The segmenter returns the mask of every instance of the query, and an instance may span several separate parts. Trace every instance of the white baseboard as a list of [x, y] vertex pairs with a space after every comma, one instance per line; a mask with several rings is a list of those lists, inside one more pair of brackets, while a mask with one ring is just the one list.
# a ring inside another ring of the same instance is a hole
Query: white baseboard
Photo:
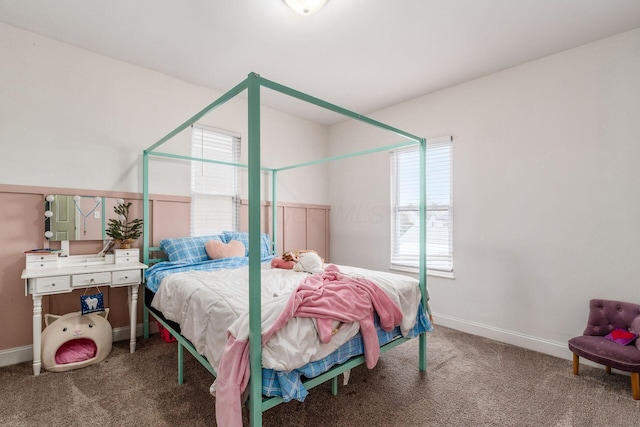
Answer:
[[18, 347], [4, 350], [0, 350], [0, 367], [12, 365], [27, 361], [33, 360], [33, 349], [31, 345], [28, 346]]
[[[433, 313], [434, 324], [442, 326], [505, 343], [567, 360], [572, 361], [573, 357], [573, 353], [569, 350], [567, 342], [560, 343], [516, 332], [453, 317], [436, 313]], [[604, 366], [591, 361], [584, 358], [580, 358], [580, 365], [586, 365], [604, 369]], [[614, 369], [611, 371], [624, 375], [631, 375], [627, 372]]]
[[[113, 330], [113, 342], [120, 341], [130, 340], [130, 326], [115, 328]], [[158, 331], [157, 323], [150, 320], [149, 325], [150, 334], [153, 333], [157, 333]], [[138, 322], [136, 329], [136, 337], [143, 337], [143, 324]]]
[[[4, 350], [0, 350], [0, 367], [12, 365], [33, 360], [33, 348], [31, 344], [27, 346], [19, 347]], [[130, 326], [115, 328], [113, 330], [113, 341], [128, 341], [130, 338]], [[136, 329], [136, 337], [142, 337], [143, 333], [143, 323], [138, 323]], [[158, 333], [157, 323], [149, 321], [150, 333]]]
[[572, 353], [568, 348], [567, 343], [560, 343], [516, 332], [486, 325], [436, 313], [433, 313], [434, 323], [440, 325], [461, 331], [467, 333], [480, 336], [524, 348], [557, 357], [568, 360], [572, 360]]

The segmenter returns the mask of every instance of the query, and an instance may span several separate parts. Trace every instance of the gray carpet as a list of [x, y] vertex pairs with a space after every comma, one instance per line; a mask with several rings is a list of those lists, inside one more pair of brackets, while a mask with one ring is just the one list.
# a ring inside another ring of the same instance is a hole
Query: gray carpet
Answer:
[[[582, 365], [580, 377], [573, 377], [571, 362], [438, 326], [428, 339], [428, 372], [420, 373], [417, 368], [417, 340], [403, 344], [383, 355], [373, 371], [361, 366], [352, 371], [349, 385], [340, 388], [338, 397], [332, 397], [329, 382], [313, 389], [304, 403], [292, 402], [275, 407], [263, 415], [264, 426], [640, 426], [640, 401], [632, 400], [629, 376], [615, 374], [607, 375], [604, 370]], [[0, 426], [215, 426], [214, 399], [207, 393], [213, 377], [185, 351], [185, 385], [176, 384], [177, 344], [167, 344], [156, 335], [147, 340], [140, 340], [136, 353], [130, 355], [127, 342], [117, 342], [107, 359], [99, 364], [64, 373], [44, 372], [34, 378], [30, 362], [0, 369]]]

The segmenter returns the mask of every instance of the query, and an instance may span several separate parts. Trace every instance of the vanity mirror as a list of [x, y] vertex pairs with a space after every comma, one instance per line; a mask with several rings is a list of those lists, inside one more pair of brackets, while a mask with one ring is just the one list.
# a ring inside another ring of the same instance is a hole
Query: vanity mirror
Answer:
[[117, 199], [104, 197], [56, 194], [45, 196], [45, 237], [51, 241], [100, 240], [107, 239], [105, 232], [109, 218], [117, 218], [113, 208], [117, 203]]

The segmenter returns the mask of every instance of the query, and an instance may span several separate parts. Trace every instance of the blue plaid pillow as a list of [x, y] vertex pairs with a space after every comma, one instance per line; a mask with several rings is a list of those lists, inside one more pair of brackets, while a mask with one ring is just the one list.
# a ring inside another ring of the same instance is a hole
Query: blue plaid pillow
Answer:
[[205, 247], [206, 242], [210, 240], [216, 240], [224, 242], [220, 235], [210, 235], [208, 236], [198, 236], [178, 238], [164, 239], [160, 241], [160, 246], [167, 256], [170, 262], [175, 262], [191, 264], [209, 260]]
[[[222, 241], [225, 243], [229, 243], [231, 240], [235, 240], [239, 241], [243, 243], [245, 247], [245, 256], [249, 256], [249, 241], [247, 232], [231, 231], [223, 231], [221, 234]], [[260, 255], [261, 259], [267, 257], [271, 256], [271, 242], [269, 234], [263, 233], [261, 235], [261, 253]]]

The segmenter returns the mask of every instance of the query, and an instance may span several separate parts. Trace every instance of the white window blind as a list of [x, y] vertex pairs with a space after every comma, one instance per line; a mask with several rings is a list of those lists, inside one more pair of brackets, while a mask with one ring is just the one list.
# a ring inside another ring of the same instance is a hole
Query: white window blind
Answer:
[[[239, 167], [200, 161], [191, 161], [191, 227], [190, 232], [192, 236], [200, 235], [215, 234], [225, 230], [237, 230], [239, 226]], [[234, 163], [238, 163], [240, 158], [240, 136], [231, 133], [199, 125], [192, 125], [192, 132], [191, 157]]]
[[[453, 272], [453, 209], [452, 186], [452, 147], [451, 136], [427, 141], [426, 160], [426, 226], [427, 238], [426, 257], [427, 269], [448, 272]], [[391, 267], [401, 269], [418, 269], [419, 263], [419, 146], [413, 146], [391, 152], [391, 204], [392, 208], [391, 235]]]

